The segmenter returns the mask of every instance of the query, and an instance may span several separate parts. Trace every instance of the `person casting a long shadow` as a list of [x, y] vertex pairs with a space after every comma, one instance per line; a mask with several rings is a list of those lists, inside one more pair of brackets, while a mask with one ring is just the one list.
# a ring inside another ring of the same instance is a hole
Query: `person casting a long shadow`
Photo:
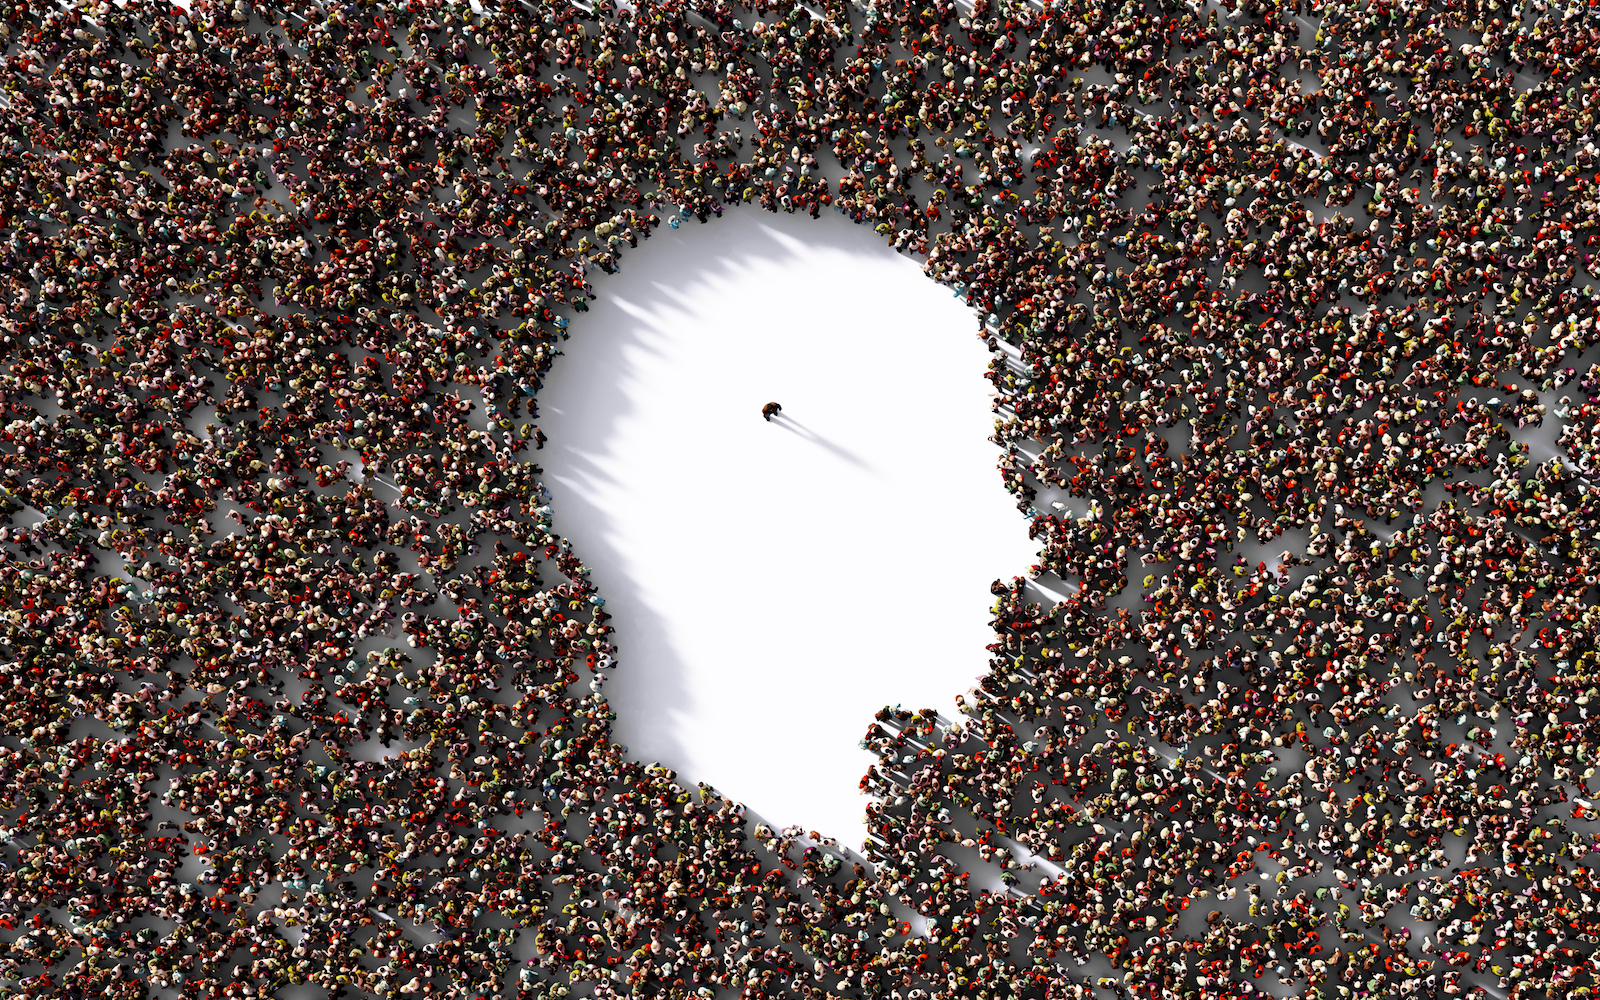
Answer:
[[769, 415], [764, 408], [763, 412], [767, 419], [792, 432], [862, 470], [870, 471], [868, 464], [853, 452], [834, 443], [820, 436], [790, 416], [782, 413], [780, 406], [779, 410]]

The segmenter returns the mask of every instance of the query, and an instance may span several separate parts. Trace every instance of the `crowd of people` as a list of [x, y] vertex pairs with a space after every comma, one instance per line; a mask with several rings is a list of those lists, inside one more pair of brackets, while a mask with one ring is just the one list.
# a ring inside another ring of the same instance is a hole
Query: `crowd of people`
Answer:
[[[1180, 998], [1595, 995], [1600, 904], [1593, 868], [1600, 662], [1594, 649], [1600, 384], [1591, 250], [1600, 232], [1597, 36], [1589, 8], [1547, 0], [903, 3], [541, 0], [477, 8], [431, 0], [0, 3], [0, 480], [10, 521], [0, 531], [0, 991], [31, 997], [263, 997], [307, 983], [334, 997]], [[859, 856], [815, 831], [774, 829], [694, 776], [630, 758], [614, 741], [603, 684], [628, 658], [538, 479], [537, 391], [596, 293], [593, 280], [653, 233], [748, 202], [772, 211], [842, 212], [909, 254], [973, 305], [991, 350], [1001, 474], [1042, 548], [1031, 574], [995, 583], [989, 666], [951, 714], [890, 708], [866, 721], [868, 840]], [[1552, 437], [1555, 457], [1534, 460], [1529, 434]]]

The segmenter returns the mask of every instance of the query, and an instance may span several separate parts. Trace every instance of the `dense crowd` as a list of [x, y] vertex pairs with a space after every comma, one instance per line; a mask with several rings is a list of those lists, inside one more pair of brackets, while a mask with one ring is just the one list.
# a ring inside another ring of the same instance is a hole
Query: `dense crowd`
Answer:
[[[0, 3], [0, 481], [10, 518], [0, 535], [0, 979], [21, 997], [258, 997], [308, 983], [335, 997], [797, 996], [1232, 999], [1259, 995], [1592, 997], [1600, 904], [1593, 868], [1600, 662], [1594, 649], [1600, 384], [1591, 250], [1600, 234], [1597, 27], [1590, 7], [1533, 0], [1025, 3], [515, 3], [480, 12], [431, 0], [310, 4]], [[602, 682], [628, 661], [538, 479], [537, 394], [595, 285], [658, 226], [703, 222], [744, 201], [787, 212], [841, 211], [909, 254], [974, 306], [992, 351], [1001, 471], [1066, 597], [1049, 601], [1028, 577], [996, 582], [989, 668], [952, 714], [887, 708], [866, 726], [869, 841], [861, 858], [816, 832], [771, 828], [704, 783], [631, 758], [613, 741]]]

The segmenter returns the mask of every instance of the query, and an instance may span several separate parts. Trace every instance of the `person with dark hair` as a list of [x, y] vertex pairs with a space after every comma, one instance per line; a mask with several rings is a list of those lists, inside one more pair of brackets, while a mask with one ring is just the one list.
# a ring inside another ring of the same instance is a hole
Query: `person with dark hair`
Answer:
[[769, 402], [762, 407], [762, 414], [764, 419], [770, 422], [773, 416], [779, 413], [782, 409], [781, 405], [775, 402]]

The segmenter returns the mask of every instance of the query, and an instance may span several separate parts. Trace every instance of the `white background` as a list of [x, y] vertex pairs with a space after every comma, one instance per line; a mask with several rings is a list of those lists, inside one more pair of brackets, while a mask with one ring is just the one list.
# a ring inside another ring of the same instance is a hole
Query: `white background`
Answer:
[[[954, 702], [986, 669], [991, 581], [1028, 573], [1039, 549], [999, 477], [984, 348], [973, 312], [870, 230], [829, 211], [816, 220], [740, 207], [709, 223], [660, 228], [609, 277], [595, 271], [598, 301], [570, 324], [572, 334], [540, 393], [539, 423], [550, 443], [534, 456], [554, 497], [555, 530], [571, 538], [614, 616], [619, 665], [605, 691], [617, 714], [616, 737], [638, 759], [665, 763], [687, 784], [706, 781], [776, 828], [794, 823], [858, 847], [864, 836], [861, 779], [873, 758], [858, 746], [876, 710], [889, 703], [954, 715]], [[782, 417], [765, 423], [759, 410], [769, 400], [783, 404]]]

